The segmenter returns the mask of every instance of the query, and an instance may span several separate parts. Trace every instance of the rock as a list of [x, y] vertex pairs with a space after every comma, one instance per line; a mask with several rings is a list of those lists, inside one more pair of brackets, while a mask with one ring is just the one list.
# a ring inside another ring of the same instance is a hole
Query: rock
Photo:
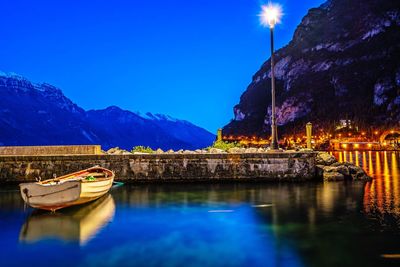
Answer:
[[326, 152], [319, 152], [316, 157], [316, 164], [321, 165], [327, 165], [325, 166], [331, 165], [337, 162], [336, 158], [328, 153]]
[[349, 177], [350, 175], [349, 170], [345, 165], [341, 165], [336, 167], [336, 171], [342, 174], [346, 177]]
[[249, 148], [245, 149], [244, 153], [258, 153], [258, 149], [256, 148]]
[[321, 165], [319, 165], [324, 167], [322, 167], [324, 172], [337, 172], [337, 167], [329, 166]]
[[157, 154], [162, 154], [165, 152], [161, 149], [159, 148], [154, 152]]
[[324, 167], [326, 166], [322, 165], [316, 165], [316, 174], [317, 178], [323, 178], [324, 171]]
[[323, 180], [326, 181], [344, 181], [345, 178], [344, 175], [338, 172], [333, 171], [331, 172], [324, 172], [323, 175]]
[[176, 152], [176, 153], [181, 154], [183, 154], [183, 150], [181, 149], [177, 151]]
[[119, 147], [115, 147], [117, 148], [111, 148], [105, 152], [108, 154], [114, 154], [118, 149], [119, 151]]
[[349, 170], [345, 165], [341, 164], [340, 165], [334, 164], [337, 166], [330, 165], [332, 166], [327, 166], [319, 165], [317, 166], [322, 166], [323, 172], [324, 173], [336, 173], [336, 172], [341, 174], [345, 177], [343, 178], [351, 178], [349, 171]]
[[342, 180], [347, 179], [355, 181], [369, 181], [372, 179], [365, 172], [361, 167], [357, 166], [352, 163], [344, 162], [345, 163], [334, 162], [330, 166], [322, 165], [316, 165], [317, 176], [321, 178], [321, 171], [322, 175], [324, 181], [338, 181]]
[[370, 181], [373, 179], [364, 172], [366, 171], [361, 171], [359, 172], [358, 172], [354, 175], [352, 175], [353, 180], [356, 181]]
[[360, 167], [353, 164], [347, 163], [349, 164], [346, 164], [349, 170], [349, 173], [352, 175], [357, 173], [358, 172], [362, 171], [364, 170]]
[[164, 153], [171, 154], [175, 153], [174, 150], [171, 149], [167, 151]]
[[348, 162], [347, 167], [349, 171], [349, 174], [355, 182], [356, 181], [371, 181], [372, 179], [371, 177], [367, 175], [363, 168], [350, 163], [349, 164]]
[[235, 147], [233, 148], [228, 149], [228, 151], [226, 152], [231, 153], [243, 153], [244, 149], [242, 148]]
[[264, 153], [267, 151], [263, 148], [258, 148], [257, 152], [260, 153]]
[[120, 147], [117, 147], [109, 149], [106, 153], [108, 154], [119, 155], [126, 155], [133, 154], [128, 151], [123, 149], [118, 148]]
[[209, 151], [209, 153], [214, 154], [221, 154], [226, 153], [224, 150], [215, 148], [211, 148]]
[[346, 165], [345, 163], [336, 162], [332, 164], [329, 166], [337, 167], [343, 165], [343, 164]]

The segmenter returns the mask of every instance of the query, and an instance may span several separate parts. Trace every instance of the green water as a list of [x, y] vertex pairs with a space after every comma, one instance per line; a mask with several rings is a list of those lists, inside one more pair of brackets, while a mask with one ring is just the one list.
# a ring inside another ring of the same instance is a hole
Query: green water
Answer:
[[[178, 184], [156, 185], [125, 185], [113, 189], [109, 195], [89, 205], [63, 210], [54, 214], [36, 212], [29, 208], [25, 208], [16, 187], [3, 188], [0, 193], [0, 266], [220, 266], [400, 266], [400, 258], [388, 258], [400, 253], [400, 211], [399, 154], [388, 153], [365, 155], [352, 154], [352, 160], [359, 156], [358, 164], [371, 165], [364, 167], [375, 176], [374, 182], [366, 183], [247, 184]], [[346, 155], [346, 160], [350, 161], [350, 156]]]

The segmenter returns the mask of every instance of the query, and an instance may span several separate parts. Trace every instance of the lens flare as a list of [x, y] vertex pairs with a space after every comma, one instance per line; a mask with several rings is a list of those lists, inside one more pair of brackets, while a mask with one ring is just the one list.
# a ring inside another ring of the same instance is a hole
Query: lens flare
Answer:
[[282, 15], [283, 15], [282, 11], [282, 7], [278, 4], [276, 4], [268, 3], [267, 5], [263, 5], [262, 8], [261, 14], [258, 16], [260, 16], [261, 24], [265, 26], [270, 26], [268, 27], [272, 28], [278, 23], [280, 23]]

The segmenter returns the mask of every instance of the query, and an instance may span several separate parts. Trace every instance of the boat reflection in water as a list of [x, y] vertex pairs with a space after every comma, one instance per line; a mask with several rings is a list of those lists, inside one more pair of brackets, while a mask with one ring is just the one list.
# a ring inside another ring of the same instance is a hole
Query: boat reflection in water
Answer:
[[84, 245], [100, 231], [102, 227], [108, 223], [113, 219], [115, 212], [115, 204], [112, 196], [109, 194], [95, 201], [83, 206], [72, 207], [58, 212], [52, 213], [35, 210], [27, 219], [20, 232], [19, 241], [25, 243], [34, 243], [48, 239], [56, 239], [68, 242], [79, 242], [80, 246]]
[[341, 161], [352, 162], [358, 166], [362, 166], [365, 170], [373, 179], [373, 180], [365, 185], [364, 192], [364, 197], [363, 201], [365, 213], [380, 219], [387, 215], [394, 217], [397, 222], [400, 223], [400, 176], [399, 171], [400, 153], [392, 151], [361, 151], [363, 152], [353, 151], [351, 152], [344, 151], [332, 153]]

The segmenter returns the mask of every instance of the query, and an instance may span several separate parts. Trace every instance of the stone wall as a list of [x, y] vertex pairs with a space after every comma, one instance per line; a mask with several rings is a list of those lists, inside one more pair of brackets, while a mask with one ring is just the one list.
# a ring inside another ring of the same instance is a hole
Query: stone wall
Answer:
[[0, 156], [0, 182], [14, 182], [33, 181], [39, 176], [43, 179], [52, 178], [54, 173], [58, 176], [90, 167], [94, 165], [99, 165], [116, 171], [116, 181], [134, 182], [185, 181], [210, 181], [233, 180], [256, 180], [279, 181], [297, 181], [310, 180], [315, 177], [315, 152], [279, 152], [277, 153], [237, 154], [158, 154], [136, 155], [86, 155], [64, 156]]
[[96, 155], [101, 154], [101, 145], [71, 145], [69, 146], [0, 146], [0, 155], [29, 155], [33, 156], [44, 155]]

